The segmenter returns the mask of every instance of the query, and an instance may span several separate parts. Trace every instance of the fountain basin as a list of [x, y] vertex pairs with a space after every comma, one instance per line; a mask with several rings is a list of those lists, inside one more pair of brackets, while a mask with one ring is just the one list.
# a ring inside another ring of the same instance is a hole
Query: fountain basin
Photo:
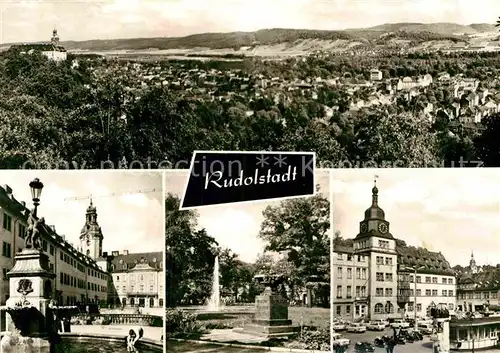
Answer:
[[[117, 335], [89, 334], [83, 334], [61, 333], [61, 340], [57, 345], [56, 352], [75, 353], [122, 353], [126, 351], [126, 347], [125, 338]], [[163, 342], [143, 338], [136, 343], [136, 346], [138, 353], [163, 353]], [[49, 353], [49, 347], [44, 347], [45, 348], [33, 350], [31, 353]], [[0, 336], [4, 336], [5, 332], [1, 332]]]

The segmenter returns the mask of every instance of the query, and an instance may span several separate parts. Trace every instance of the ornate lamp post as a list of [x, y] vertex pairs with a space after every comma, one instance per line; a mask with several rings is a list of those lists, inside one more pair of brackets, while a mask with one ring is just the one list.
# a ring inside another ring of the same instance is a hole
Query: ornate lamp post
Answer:
[[39, 206], [40, 202], [40, 197], [44, 186], [42, 182], [37, 178], [34, 179], [34, 180], [29, 183], [29, 184], [31, 190], [32, 200], [34, 205], [33, 216], [36, 217], [37, 215], [37, 207]]

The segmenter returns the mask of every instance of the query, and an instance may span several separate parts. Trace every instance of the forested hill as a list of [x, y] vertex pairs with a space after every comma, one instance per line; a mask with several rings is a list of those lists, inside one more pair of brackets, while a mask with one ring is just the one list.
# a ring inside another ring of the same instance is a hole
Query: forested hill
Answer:
[[151, 48], [160, 49], [186, 49], [199, 48], [222, 49], [238, 49], [242, 47], [255, 45], [268, 46], [287, 44], [292, 46], [298, 42], [313, 41], [334, 42], [338, 41], [369, 45], [382, 45], [392, 43], [396, 40], [406, 40], [419, 43], [430, 41], [466, 41], [468, 36], [495, 31], [495, 26], [490, 24], [480, 24], [462, 25], [451, 23], [433, 23], [429, 24], [415, 23], [393, 23], [363, 29], [329, 30], [288, 29], [284, 28], [263, 29], [253, 32], [203, 33], [180, 37], [136, 38], [104, 40], [68, 41], [62, 43], [68, 50], [85, 50], [94, 51], [117, 50], [142, 50]]

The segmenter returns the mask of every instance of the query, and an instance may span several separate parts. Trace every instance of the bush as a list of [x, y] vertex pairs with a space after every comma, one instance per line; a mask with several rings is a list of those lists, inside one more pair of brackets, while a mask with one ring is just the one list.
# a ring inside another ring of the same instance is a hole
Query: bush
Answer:
[[167, 334], [171, 337], [187, 337], [200, 336], [203, 332], [201, 325], [197, 322], [196, 315], [183, 310], [175, 309], [167, 309], [166, 312], [165, 325]]
[[299, 335], [291, 342], [287, 346], [290, 348], [304, 349], [311, 350], [330, 351], [330, 327], [325, 328], [317, 329], [313, 327], [304, 327]]

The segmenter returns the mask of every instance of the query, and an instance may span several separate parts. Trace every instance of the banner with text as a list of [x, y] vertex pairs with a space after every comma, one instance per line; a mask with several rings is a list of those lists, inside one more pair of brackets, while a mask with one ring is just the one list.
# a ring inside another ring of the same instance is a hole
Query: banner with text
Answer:
[[306, 196], [313, 196], [315, 192], [315, 152], [242, 152], [214, 151], [195, 151], [192, 159], [190, 171], [182, 203], [180, 209], [187, 209], [205, 206], [221, 204]]

